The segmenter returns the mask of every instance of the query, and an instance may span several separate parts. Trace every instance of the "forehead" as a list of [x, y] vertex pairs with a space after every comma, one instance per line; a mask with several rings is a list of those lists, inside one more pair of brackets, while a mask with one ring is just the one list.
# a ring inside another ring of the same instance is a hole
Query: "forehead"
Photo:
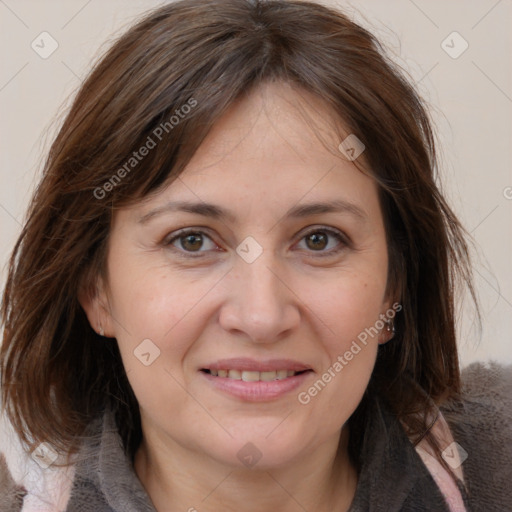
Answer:
[[376, 183], [364, 171], [362, 156], [357, 163], [347, 160], [339, 150], [338, 145], [348, 134], [341, 122], [335, 120], [324, 103], [313, 95], [282, 83], [269, 83], [259, 87], [232, 105], [216, 123], [180, 176], [167, 187], [139, 206], [137, 214], [139, 218], [149, 215], [151, 210], [173, 200], [213, 203], [229, 207], [237, 214], [262, 214], [260, 210], [273, 209], [278, 216], [280, 207], [288, 207], [301, 202], [336, 201], [359, 203], [361, 210], [375, 210], [377, 198]]
[[330, 153], [339, 158], [341, 154], [338, 149], [340, 139], [348, 134], [341, 121], [334, 116], [327, 105], [321, 99], [306, 91], [282, 82], [269, 82], [256, 87], [248, 94], [237, 99], [215, 123], [210, 132], [196, 153], [186, 172], [190, 175], [202, 165], [206, 167], [221, 160], [228, 162], [232, 159], [246, 156], [244, 160], [259, 159], [280, 160], [284, 163], [297, 158], [305, 162], [313, 161]]

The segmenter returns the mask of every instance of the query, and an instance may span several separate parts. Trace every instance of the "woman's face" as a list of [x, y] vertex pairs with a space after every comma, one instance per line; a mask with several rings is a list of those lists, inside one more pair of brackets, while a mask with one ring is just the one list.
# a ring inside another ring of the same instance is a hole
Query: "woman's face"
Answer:
[[[381, 317], [391, 307], [386, 295], [388, 259], [384, 227], [375, 182], [359, 171], [351, 161], [326, 149], [293, 104], [299, 101], [326, 136], [328, 112], [320, 101], [280, 83], [262, 86], [230, 109], [218, 122], [183, 173], [165, 189], [135, 207], [120, 210], [114, 217], [108, 251], [108, 281], [93, 305], [84, 305], [95, 328], [100, 320], [107, 335], [117, 338], [127, 375], [140, 405], [144, 434], [232, 466], [257, 463], [262, 468], [291, 463], [329, 443], [336, 447], [341, 429], [360, 402], [374, 366], [378, 343], [384, 339]], [[340, 141], [330, 135], [330, 143], [335, 151]], [[308, 370], [290, 377], [288, 371]]]

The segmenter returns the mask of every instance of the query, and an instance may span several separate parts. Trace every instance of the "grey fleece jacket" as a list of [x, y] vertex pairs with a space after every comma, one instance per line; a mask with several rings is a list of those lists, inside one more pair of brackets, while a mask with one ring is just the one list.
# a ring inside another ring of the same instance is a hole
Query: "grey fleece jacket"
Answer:
[[[469, 454], [462, 465], [465, 487], [459, 481], [459, 488], [467, 510], [478, 512], [512, 512], [512, 366], [503, 367], [493, 362], [487, 365], [476, 363], [463, 370], [463, 401], [443, 404], [441, 410], [450, 427], [454, 439]], [[375, 398], [368, 417], [362, 449], [362, 464], [355, 496], [349, 512], [449, 512], [443, 496], [426, 467], [407, 437], [400, 423], [382, 402]], [[112, 415], [108, 413], [94, 425], [98, 434], [84, 449], [90, 455], [77, 464], [66, 512], [155, 512], [153, 505], [135, 474], [129, 459], [124, 452]], [[0, 512], [22, 512], [23, 490], [10, 476], [8, 468], [0, 455]]]

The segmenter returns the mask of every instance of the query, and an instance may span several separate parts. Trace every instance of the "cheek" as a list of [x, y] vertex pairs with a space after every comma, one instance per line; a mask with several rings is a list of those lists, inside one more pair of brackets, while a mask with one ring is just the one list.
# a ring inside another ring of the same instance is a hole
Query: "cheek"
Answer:
[[362, 269], [357, 271], [341, 271], [337, 277], [324, 281], [320, 287], [310, 287], [308, 293], [303, 295], [309, 297], [306, 306], [323, 325], [328, 334], [326, 341], [329, 347], [329, 352], [343, 350], [352, 340], [365, 338], [364, 334], [370, 329], [374, 336], [368, 335], [368, 340], [378, 341], [374, 330], [380, 314], [384, 312], [383, 307], [385, 296], [385, 275], [365, 273]]
[[[314, 425], [322, 432], [333, 433], [346, 423], [361, 401], [370, 379], [374, 368], [378, 349], [377, 336], [372, 337], [368, 333], [378, 317], [380, 302], [369, 296], [357, 295], [350, 294], [347, 289], [347, 293], [337, 294], [336, 308], [331, 301], [330, 306], [321, 308], [323, 319], [330, 329], [323, 329], [324, 335], [322, 340], [323, 364], [315, 379], [305, 387], [298, 390], [297, 399], [307, 419], [306, 423]], [[322, 418], [321, 425], [317, 425], [318, 418]]]
[[300, 390], [304, 393], [299, 398], [299, 402], [311, 408], [309, 412], [313, 417], [326, 407], [333, 407], [328, 422], [334, 427], [345, 422], [359, 404], [372, 373], [378, 349], [379, 315], [384, 312], [382, 308], [385, 291], [385, 275], [367, 275], [362, 269], [358, 272], [344, 272], [339, 274], [337, 278], [325, 283], [315, 294], [310, 292], [307, 307], [311, 312], [311, 318], [316, 318], [317, 332], [321, 332], [321, 343], [323, 355], [322, 368], [314, 386]]
[[194, 341], [200, 337], [207, 316], [201, 299], [207, 295], [219, 278], [210, 274], [195, 279], [185, 278], [177, 272], [170, 273], [168, 269], [146, 265], [137, 266], [127, 261], [111, 270], [109, 277], [112, 292], [111, 309], [118, 344], [125, 369], [131, 385], [140, 403], [149, 406], [161, 407], [164, 402], [176, 410], [180, 403], [182, 392], [179, 384], [184, 382], [183, 363]]
[[116, 330], [124, 340], [131, 338], [132, 342], [146, 338], [151, 338], [158, 344], [162, 343], [174, 334], [185, 317], [199, 305], [201, 299], [215, 283], [215, 275], [205, 273], [195, 276], [176, 270], [171, 271], [162, 255], [146, 255], [146, 258], [118, 258], [119, 265], [112, 269], [109, 277], [112, 291], [111, 311], [115, 321], [119, 324]]
[[[195, 306], [198, 301], [186, 294], [169, 292], [162, 284], [150, 286], [151, 282], [146, 282], [145, 291], [139, 289], [119, 305], [117, 311], [128, 328], [128, 332], [122, 329], [117, 339], [123, 363], [128, 379], [141, 408], [161, 418], [162, 422], [171, 415], [176, 416], [176, 411], [190, 411], [190, 400], [184, 390], [185, 379], [183, 363], [193, 342], [199, 337], [202, 329]], [[199, 415], [200, 411], [196, 410], [188, 420], [189, 424]]]

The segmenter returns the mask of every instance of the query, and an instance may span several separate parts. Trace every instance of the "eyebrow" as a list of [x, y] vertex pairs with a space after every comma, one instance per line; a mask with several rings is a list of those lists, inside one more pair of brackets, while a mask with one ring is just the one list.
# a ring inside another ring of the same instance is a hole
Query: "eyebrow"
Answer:
[[[171, 201], [146, 213], [139, 218], [137, 222], [142, 224], [146, 223], [152, 219], [167, 213], [178, 212], [184, 212], [196, 214], [224, 221], [236, 222], [236, 215], [232, 212], [214, 204], [203, 202]], [[346, 213], [351, 215], [362, 221], [366, 220], [368, 216], [365, 211], [353, 203], [340, 199], [324, 202], [319, 202], [297, 205], [288, 210], [282, 218], [301, 218], [324, 213]]]

